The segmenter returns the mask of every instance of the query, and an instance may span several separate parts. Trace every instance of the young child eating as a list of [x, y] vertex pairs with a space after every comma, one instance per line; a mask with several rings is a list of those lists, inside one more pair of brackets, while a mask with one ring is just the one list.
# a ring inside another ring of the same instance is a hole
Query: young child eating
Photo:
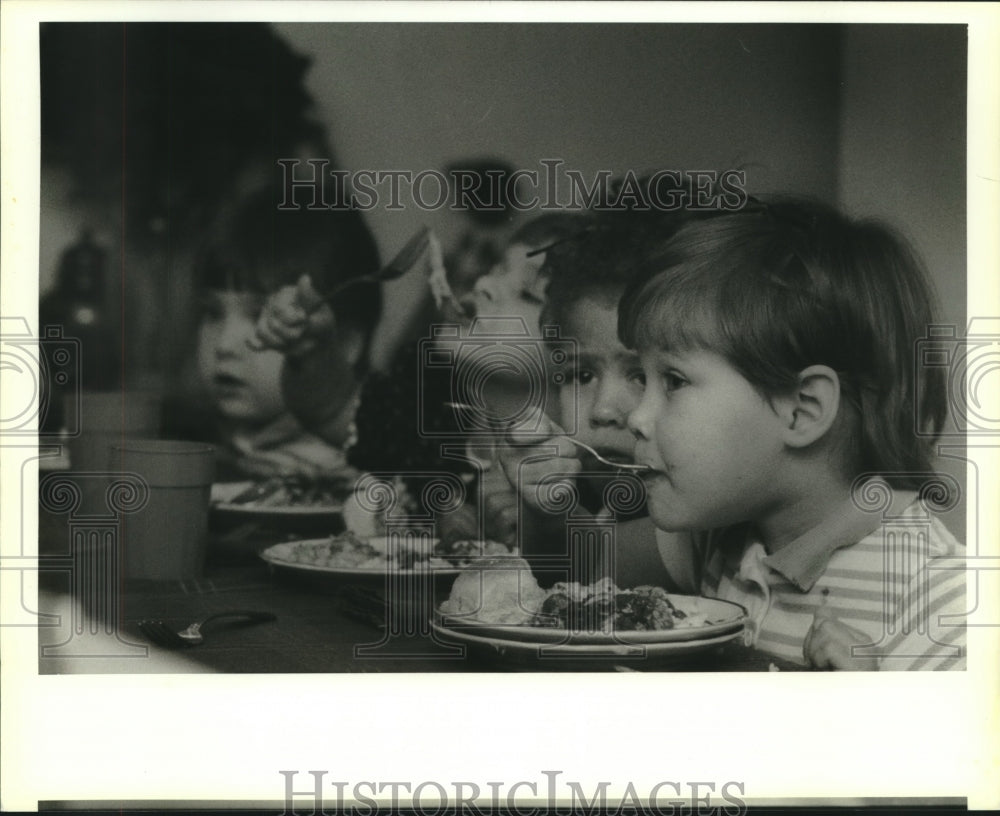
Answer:
[[[357, 437], [349, 453], [350, 463], [363, 471], [399, 474], [403, 482], [419, 490], [418, 479], [429, 473], [444, 472], [483, 477], [478, 483], [484, 498], [482, 515], [470, 508], [442, 517], [441, 538], [490, 538], [513, 544], [514, 500], [506, 479], [491, 468], [490, 440], [467, 437], [456, 414], [454, 386], [455, 370], [448, 367], [427, 368], [421, 358], [422, 345], [413, 341], [403, 346], [387, 372], [372, 373], [365, 382], [356, 416]], [[340, 318], [334, 318], [308, 278], [286, 285], [272, 292], [259, 319], [255, 343], [288, 356], [289, 363], [284, 376], [285, 398], [306, 427], [326, 440], [337, 426], [328, 427], [322, 411], [327, 392], [339, 383], [326, 369], [328, 356], [338, 347], [331, 337]], [[530, 252], [579, 233], [588, 223], [583, 216], [551, 212], [525, 223], [514, 235], [501, 263], [478, 282], [463, 304], [469, 312], [461, 315], [454, 303], [442, 322], [455, 323], [456, 336], [441, 343], [461, 344], [468, 335], [470, 315], [480, 319], [490, 328], [492, 319], [515, 319], [536, 332], [547, 277], [540, 270], [543, 258]], [[430, 272], [442, 272], [441, 250], [432, 233], [421, 264]], [[520, 393], [494, 376], [490, 399], [521, 399]], [[447, 449], [468, 444], [469, 458], [454, 455]]]
[[[598, 214], [585, 234], [551, 248], [546, 255], [545, 271], [549, 279], [545, 306], [540, 315], [540, 324], [559, 327], [560, 337], [570, 342], [575, 355], [565, 363], [572, 373], [559, 390], [559, 411], [555, 417], [539, 417], [539, 425], [531, 434], [513, 431], [499, 450], [505, 474], [522, 498], [520, 544], [545, 584], [557, 576], [558, 570], [546, 571], [543, 565], [567, 557], [566, 515], [545, 507], [543, 486], [555, 478], [572, 484], [581, 501], [575, 513], [603, 514], [615, 527], [614, 581], [621, 589], [640, 584], [673, 585], [657, 553], [653, 527], [640, 501], [633, 512], [613, 513], [604, 507], [603, 494], [616, 470], [566, 439], [567, 434], [595, 449], [605, 461], [633, 463], [634, 438], [626, 423], [629, 414], [637, 405], [642, 393], [641, 366], [637, 353], [623, 345], [617, 335], [618, 303], [642, 258], [679, 227], [683, 213], [626, 212]], [[589, 581], [603, 576], [587, 574], [579, 578]], [[554, 451], [552, 457], [539, 454], [541, 450]], [[684, 582], [692, 581], [690, 570]]]
[[[643, 395], [627, 421], [636, 439], [635, 458], [651, 469], [644, 478], [650, 515], [658, 527], [679, 534], [673, 544], [662, 548], [668, 562], [679, 549], [690, 548], [700, 563], [700, 593], [741, 603], [750, 613], [749, 637], [757, 650], [824, 669], [955, 669], [964, 667], [965, 574], [962, 570], [932, 569], [931, 558], [964, 555], [964, 549], [930, 511], [930, 496], [917, 492], [932, 470], [933, 445], [946, 411], [943, 379], [930, 370], [916, 374], [915, 347], [933, 321], [932, 292], [918, 259], [883, 226], [848, 219], [818, 204], [781, 200], [685, 225], [621, 300], [619, 329], [623, 344], [638, 351], [643, 371]], [[874, 497], [891, 497], [880, 510], [865, 509]], [[930, 427], [917, 427], [916, 416], [930, 417]]]
[[[354, 410], [371, 333], [380, 311], [380, 292], [377, 286], [360, 281], [337, 297], [335, 339], [324, 351], [325, 372], [338, 386], [328, 391], [322, 409], [326, 432], [323, 438], [305, 429], [292, 413], [283, 393], [282, 380], [288, 373], [284, 354], [255, 345], [255, 327], [269, 293], [308, 271], [322, 291], [339, 284], [345, 279], [374, 271], [379, 263], [373, 238], [357, 213], [307, 210], [278, 211], [270, 190], [263, 189], [247, 197], [214, 226], [196, 261], [196, 278], [200, 284], [201, 315], [197, 334], [196, 363], [210, 410], [209, 427], [167, 430], [168, 435], [209, 438], [220, 449], [219, 479], [289, 475], [316, 478], [333, 475], [347, 467], [345, 449], [350, 443]], [[324, 316], [333, 322], [333, 312]]]

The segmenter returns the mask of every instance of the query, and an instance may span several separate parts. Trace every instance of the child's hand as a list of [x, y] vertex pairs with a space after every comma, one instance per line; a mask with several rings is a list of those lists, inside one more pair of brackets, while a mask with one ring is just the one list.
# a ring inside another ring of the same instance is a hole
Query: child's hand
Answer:
[[285, 286], [269, 296], [256, 325], [256, 336], [250, 345], [258, 350], [268, 348], [278, 350], [290, 357], [302, 356], [315, 348], [320, 338], [331, 334], [334, 326], [334, 316], [331, 308], [313, 286], [309, 275], [302, 275], [295, 286]]
[[519, 500], [517, 494], [509, 488], [505, 491], [495, 492], [485, 496], [484, 503], [484, 532], [487, 539], [499, 542], [512, 547], [517, 543], [518, 533]]
[[[541, 510], [545, 509], [539, 499], [539, 485], [551, 474], [561, 474], [566, 476], [565, 481], [570, 482], [581, 469], [582, 465], [577, 456], [577, 448], [565, 438], [564, 430], [543, 414], [537, 417], [537, 425], [530, 432], [513, 429], [507, 433], [502, 443], [498, 445], [499, 459], [504, 472], [511, 485], [520, 492], [522, 499], [531, 506]], [[555, 449], [554, 454], [550, 452], [542, 453], [541, 448]], [[537, 457], [538, 461], [526, 461]]]
[[443, 545], [449, 545], [459, 541], [475, 541], [480, 539], [481, 535], [478, 516], [473, 506], [466, 504], [452, 512], [443, 514], [437, 519], [437, 533]]
[[852, 655], [852, 647], [867, 644], [871, 640], [863, 633], [837, 620], [826, 606], [821, 606], [815, 614], [814, 619], [803, 645], [803, 652], [806, 662], [817, 670], [850, 670], [854, 671], [879, 670], [878, 660], [874, 657]]

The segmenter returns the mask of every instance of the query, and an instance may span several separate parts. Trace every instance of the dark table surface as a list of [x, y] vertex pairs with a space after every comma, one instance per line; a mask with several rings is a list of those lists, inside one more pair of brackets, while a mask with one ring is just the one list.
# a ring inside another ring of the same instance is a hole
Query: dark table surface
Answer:
[[[489, 644], [480, 649], [462, 647], [440, 638], [431, 625], [434, 605], [447, 597], [448, 580], [412, 588], [411, 602], [388, 609], [379, 600], [385, 595], [385, 581], [372, 580], [363, 585], [272, 568], [257, 553], [270, 544], [303, 535], [247, 525], [213, 533], [204, 577], [196, 580], [164, 582], [119, 582], [116, 588], [84, 586], [66, 566], [71, 537], [67, 518], [40, 513], [40, 543], [39, 613], [40, 673], [138, 673], [189, 672], [268, 673], [574, 671], [683, 671], [694, 672], [799, 670], [803, 668], [745, 648], [740, 639], [699, 653], [677, 657], [627, 655], [567, 661], [564, 655], [510, 653]], [[270, 611], [277, 619], [252, 625], [232, 620], [210, 623], [204, 644], [172, 652], [151, 644], [136, 626], [141, 619], [159, 619], [179, 630], [206, 615], [236, 609]]]

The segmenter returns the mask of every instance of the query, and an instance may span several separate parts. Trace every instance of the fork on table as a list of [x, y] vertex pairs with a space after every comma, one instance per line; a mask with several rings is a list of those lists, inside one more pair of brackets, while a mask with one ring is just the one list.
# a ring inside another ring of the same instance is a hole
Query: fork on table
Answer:
[[140, 631], [152, 642], [163, 647], [175, 649], [202, 644], [205, 638], [201, 630], [209, 622], [224, 618], [242, 618], [245, 624], [274, 621], [278, 618], [272, 612], [243, 610], [234, 610], [209, 615], [179, 631], [160, 620], [140, 620], [137, 625]]

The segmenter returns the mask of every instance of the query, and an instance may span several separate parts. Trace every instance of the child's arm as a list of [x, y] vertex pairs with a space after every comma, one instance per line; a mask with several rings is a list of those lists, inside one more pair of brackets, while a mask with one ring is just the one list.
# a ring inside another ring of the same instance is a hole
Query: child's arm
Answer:
[[269, 296], [256, 325], [255, 349], [275, 349], [287, 357], [282, 372], [282, 392], [288, 409], [306, 428], [329, 443], [339, 447], [346, 444], [351, 417], [345, 416], [354, 396], [353, 390], [344, 386], [343, 378], [331, 374], [343, 371], [345, 365], [344, 352], [338, 340], [334, 315], [330, 306], [314, 287], [309, 275], [303, 274], [294, 286], [283, 287]]
[[[568, 513], [555, 510], [545, 498], [553, 499], [558, 496], [560, 483], [571, 490], [582, 465], [577, 456], [577, 449], [562, 436], [563, 430], [545, 415], [529, 419], [533, 426], [537, 420], [535, 430], [531, 432], [512, 430], [497, 444], [497, 457], [504, 475], [511, 486], [519, 503], [517, 539], [522, 555], [534, 564], [565, 557]], [[542, 575], [541, 579], [545, 584], [557, 580], [565, 580], [565, 576]]]

